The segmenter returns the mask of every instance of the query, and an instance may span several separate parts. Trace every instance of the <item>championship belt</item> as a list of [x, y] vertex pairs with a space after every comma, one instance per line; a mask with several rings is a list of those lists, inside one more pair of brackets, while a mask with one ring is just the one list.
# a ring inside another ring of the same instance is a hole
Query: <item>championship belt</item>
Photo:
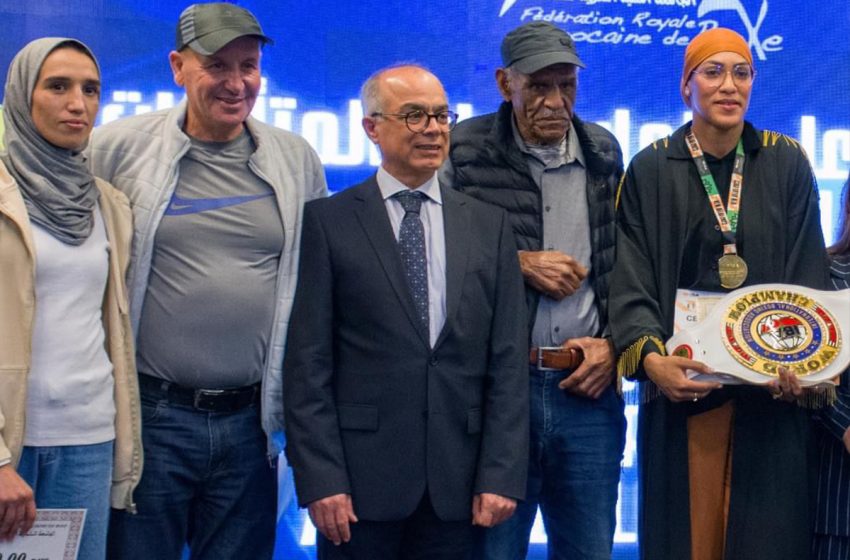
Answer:
[[[667, 353], [703, 362], [717, 373], [705, 375], [689, 370], [689, 377], [699, 381], [715, 381], [725, 384], [765, 384], [778, 377], [778, 367], [785, 366], [798, 377], [802, 386], [813, 386], [833, 382], [850, 364], [850, 347], [843, 341], [850, 331], [850, 289], [839, 291], [823, 291], [787, 284], [761, 284], [739, 289], [719, 297], [710, 295], [704, 300], [711, 303], [699, 303], [700, 293], [684, 292], [685, 297], [677, 298], [677, 326], [683, 327], [666, 342]], [[705, 314], [698, 311], [701, 306], [707, 308]]]

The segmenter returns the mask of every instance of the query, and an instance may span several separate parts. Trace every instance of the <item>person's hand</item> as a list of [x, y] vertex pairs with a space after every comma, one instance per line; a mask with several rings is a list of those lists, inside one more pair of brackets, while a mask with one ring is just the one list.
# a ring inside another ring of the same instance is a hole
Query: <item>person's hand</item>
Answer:
[[19, 476], [11, 464], [0, 467], [0, 540], [12, 540], [16, 535], [26, 533], [32, 527], [36, 517], [36, 507], [33, 492], [29, 485]]
[[844, 433], [842, 439], [842, 441], [844, 445], [846, 450], [850, 453], [850, 428], [848, 428]]
[[518, 251], [521, 271], [526, 283], [536, 290], [553, 299], [559, 301], [577, 291], [581, 283], [586, 277], [588, 272], [586, 268], [572, 257], [559, 251]]
[[350, 494], [337, 494], [308, 503], [308, 510], [310, 518], [318, 531], [335, 545], [339, 545], [344, 542], [349, 542], [351, 538], [350, 524], [359, 521], [354, 513]]
[[704, 363], [677, 356], [662, 356], [657, 353], [651, 353], [644, 358], [643, 365], [648, 376], [670, 400], [676, 402], [695, 401], [708, 395], [711, 391], [722, 387], [721, 383], [709, 382], [699, 382], [691, 380], [687, 376], [686, 371], [690, 369], [702, 373], [710, 374], [714, 371]]
[[803, 395], [806, 392], [812, 390], [816, 391], [818, 389], [805, 389], [800, 385], [798, 377], [790, 372], [788, 368], [784, 366], [778, 366], [778, 379], [773, 380], [767, 384], [767, 388], [774, 398], [788, 402], [792, 402]]
[[584, 358], [580, 365], [567, 377], [558, 384], [560, 388], [578, 396], [594, 399], [598, 399], [604, 390], [610, 385], [614, 378], [614, 358], [613, 347], [609, 339], [584, 337], [566, 341], [562, 346], [567, 349], [572, 348], [583, 351]]
[[474, 495], [472, 507], [473, 518], [472, 523], [486, 528], [493, 527], [508, 519], [514, 513], [516, 506], [516, 500], [491, 493], [482, 493]]

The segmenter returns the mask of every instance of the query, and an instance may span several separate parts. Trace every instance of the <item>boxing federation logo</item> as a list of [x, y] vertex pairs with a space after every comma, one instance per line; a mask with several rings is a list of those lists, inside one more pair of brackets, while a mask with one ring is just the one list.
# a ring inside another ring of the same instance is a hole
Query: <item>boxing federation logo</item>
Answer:
[[785, 366], [798, 376], [805, 376], [822, 371], [837, 357], [841, 344], [841, 337], [835, 319], [820, 303], [803, 294], [787, 290], [761, 290], [746, 294], [734, 300], [725, 313], [722, 339], [727, 350], [736, 361], [755, 372], [776, 377], [778, 366]]

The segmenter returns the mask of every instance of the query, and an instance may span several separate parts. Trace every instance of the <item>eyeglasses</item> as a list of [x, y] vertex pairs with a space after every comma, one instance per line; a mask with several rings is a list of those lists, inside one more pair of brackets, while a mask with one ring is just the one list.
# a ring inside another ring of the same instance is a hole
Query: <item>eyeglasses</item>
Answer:
[[457, 122], [458, 115], [454, 112], [446, 110], [435, 113], [428, 113], [422, 110], [415, 110], [405, 113], [389, 113], [375, 112], [370, 115], [373, 117], [395, 117], [404, 120], [406, 126], [411, 132], [418, 133], [422, 133], [429, 127], [432, 117], [440, 127], [446, 128], [450, 131], [454, 128]]
[[742, 64], [733, 65], [731, 70], [727, 70], [722, 64], [707, 64], [697, 69], [693, 70], [693, 73], [700, 74], [707, 84], [719, 86], [726, 78], [726, 74], [731, 74], [734, 82], [739, 85], [745, 85], [751, 83], [755, 76], [755, 70], [748, 64]]

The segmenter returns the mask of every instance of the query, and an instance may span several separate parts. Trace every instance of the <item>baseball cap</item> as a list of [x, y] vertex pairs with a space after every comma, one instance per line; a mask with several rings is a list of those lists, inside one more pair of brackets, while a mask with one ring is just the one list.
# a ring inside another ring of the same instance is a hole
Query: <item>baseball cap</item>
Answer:
[[551, 65], [562, 63], [573, 64], [585, 68], [584, 64], [578, 56], [573, 39], [570, 35], [561, 29], [547, 22], [531, 22], [522, 25], [513, 30], [506, 35], [501, 46], [501, 54], [504, 67], [511, 67], [525, 74], [531, 74]]
[[244, 36], [256, 36], [263, 44], [273, 44], [272, 40], [264, 34], [254, 15], [244, 8], [228, 3], [202, 3], [191, 5], [181, 13], [176, 32], [176, 50], [180, 51], [187, 46], [199, 54], [208, 56], [213, 54], [235, 39]]

